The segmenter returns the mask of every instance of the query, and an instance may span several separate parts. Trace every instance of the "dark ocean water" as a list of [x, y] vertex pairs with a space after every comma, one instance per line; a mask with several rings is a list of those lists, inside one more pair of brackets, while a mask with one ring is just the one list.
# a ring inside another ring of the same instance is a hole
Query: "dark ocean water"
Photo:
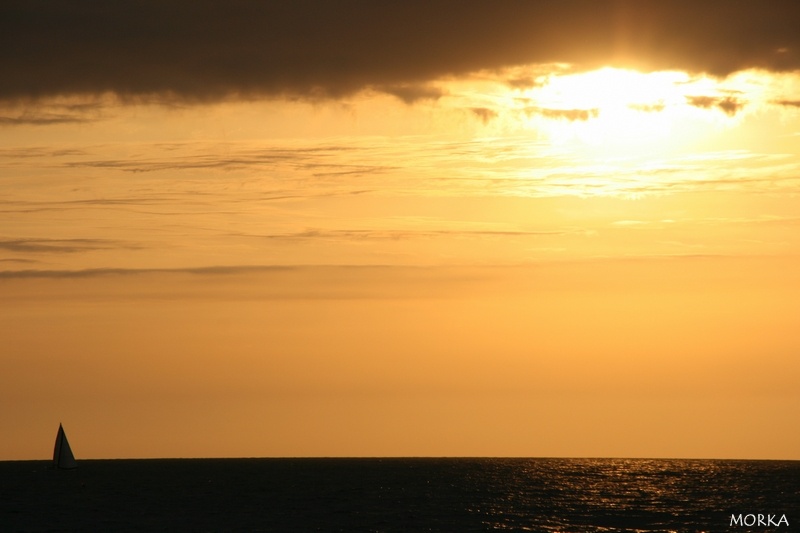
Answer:
[[[75, 471], [50, 470], [48, 461], [0, 462], [0, 532], [43, 531], [229, 531], [453, 532], [498, 531], [584, 532], [800, 531], [800, 461], [629, 460], [619, 459], [245, 459], [83, 460]], [[784, 515], [789, 526], [731, 526], [731, 515], [773, 515], [776, 522]]]

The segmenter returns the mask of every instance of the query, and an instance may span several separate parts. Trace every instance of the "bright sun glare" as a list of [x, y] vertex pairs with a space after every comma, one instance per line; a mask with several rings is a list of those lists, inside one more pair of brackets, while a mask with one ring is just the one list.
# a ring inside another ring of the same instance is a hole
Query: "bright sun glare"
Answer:
[[[733, 113], [726, 113], [720, 102], [726, 102], [724, 94], [713, 80], [706, 78], [691, 78], [687, 73], [672, 71], [648, 73], [612, 68], [602, 69], [584, 73], [551, 76], [543, 85], [528, 90], [525, 100], [535, 104], [526, 108], [529, 124], [548, 135], [555, 143], [576, 142], [589, 150], [596, 149], [610, 152], [643, 147], [665, 150], [674, 149], [700, 134], [698, 127], [734, 121]], [[693, 99], [701, 98], [705, 106], [692, 105]], [[719, 107], [716, 113], [708, 113], [708, 108]]]

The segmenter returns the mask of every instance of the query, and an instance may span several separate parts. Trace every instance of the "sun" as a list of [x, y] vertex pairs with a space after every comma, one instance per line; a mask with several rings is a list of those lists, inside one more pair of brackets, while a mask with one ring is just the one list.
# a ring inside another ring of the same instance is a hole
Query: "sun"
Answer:
[[[601, 151], [609, 154], [637, 150], [664, 151], [678, 148], [700, 135], [710, 122], [733, 119], [729, 110], [737, 104], [733, 96], [719, 96], [719, 88], [708, 78], [693, 78], [685, 72], [671, 71], [647, 73], [615, 68], [605, 68], [589, 72], [551, 76], [540, 85], [528, 90], [523, 99], [526, 122], [532, 127], [543, 132], [556, 144], [570, 143], [585, 150]], [[718, 106], [716, 116], [712, 116], [706, 111], [713, 106]]]

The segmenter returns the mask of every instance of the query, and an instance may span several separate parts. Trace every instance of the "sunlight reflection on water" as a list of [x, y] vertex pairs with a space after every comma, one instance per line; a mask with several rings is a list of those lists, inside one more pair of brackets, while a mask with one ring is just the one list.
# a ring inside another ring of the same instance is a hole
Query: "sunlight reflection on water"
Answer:
[[78, 470], [68, 472], [52, 471], [41, 461], [0, 462], [0, 521], [6, 531], [89, 530], [98, 523], [117, 531], [161, 530], [332, 531], [486, 531], [597, 532], [626, 531], [660, 533], [728, 530], [732, 513], [770, 512], [787, 515], [790, 525], [795, 518], [789, 512], [800, 507], [800, 462], [585, 459], [200, 459], [196, 460], [112, 460], [82, 461]]

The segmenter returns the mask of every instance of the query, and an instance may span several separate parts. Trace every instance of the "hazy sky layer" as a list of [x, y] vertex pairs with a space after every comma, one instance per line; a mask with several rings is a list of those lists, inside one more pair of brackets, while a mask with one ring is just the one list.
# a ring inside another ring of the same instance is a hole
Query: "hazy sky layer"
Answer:
[[568, 2], [90, 3], [5, 2], [0, 11], [0, 388], [0, 459], [47, 458], [60, 421], [80, 457], [455, 455], [799, 458], [800, 434], [791, 424], [800, 406], [800, 366], [797, 361], [800, 161], [800, 14], [796, 2]]
[[[795, 357], [798, 348], [796, 303], [800, 280], [780, 259], [702, 258], [493, 268], [305, 267], [175, 272], [88, 272], [71, 277], [50, 273], [3, 281], [4, 340], [3, 375], [14, 375], [3, 385], [3, 404], [22, 406], [4, 413], [3, 422], [31, 441], [24, 453], [7, 444], [5, 455], [46, 456], [54, 410], [71, 423], [73, 446], [87, 456], [232, 455], [643, 455], [705, 457], [793, 457], [798, 435], [793, 425], [782, 425], [782, 413], [797, 409]], [[198, 432], [210, 435], [197, 443]], [[736, 307], [727, 297], [737, 294]]]

